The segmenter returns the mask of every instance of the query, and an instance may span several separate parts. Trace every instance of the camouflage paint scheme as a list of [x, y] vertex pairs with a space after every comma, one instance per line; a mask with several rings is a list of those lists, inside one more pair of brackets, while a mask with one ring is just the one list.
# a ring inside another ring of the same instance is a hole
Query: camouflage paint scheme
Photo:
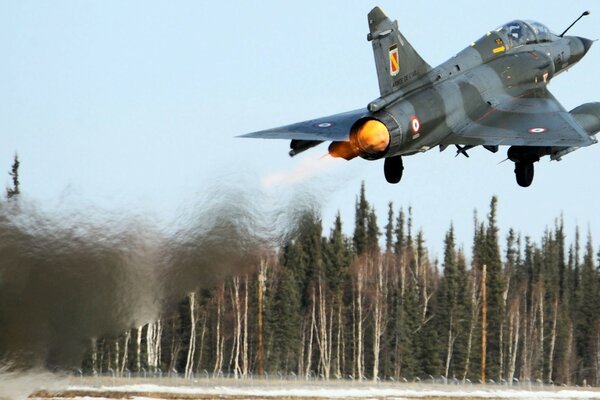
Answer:
[[[399, 31], [397, 21], [392, 22], [378, 6], [368, 14], [370, 32], [367, 37], [373, 47], [381, 97], [373, 101], [365, 108], [241, 136], [250, 138], [291, 139], [291, 157], [328, 140], [332, 142], [329, 148], [330, 155], [351, 159], [357, 156], [372, 160], [385, 158], [384, 172], [389, 183], [399, 183], [403, 172], [402, 156], [424, 152], [437, 146], [443, 151], [450, 145], [455, 145], [458, 153], [468, 156], [466, 150], [479, 145], [495, 153], [500, 145], [510, 146], [507, 157], [514, 162], [517, 181], [521, 186], [529, 186], [533, 179], [533, 163], [547, 155], [556, 160], [575, 149], [596, 143], [595, 135], [600, 129], [600, 103], [588, 103], [567, 112], [548, 90], [547, 86], [551, 79], [580, 61], [592, 45], [592, 40], [574, 36], [556, 36], [540, 23], [529, 21], [514, 21], [488, 33], [452, 58], [433, 69], [418, 54]], [[365, 146], [361, 131], [368, 120], [377, 120], [385, 126], [388, 136], [385, 148]]]

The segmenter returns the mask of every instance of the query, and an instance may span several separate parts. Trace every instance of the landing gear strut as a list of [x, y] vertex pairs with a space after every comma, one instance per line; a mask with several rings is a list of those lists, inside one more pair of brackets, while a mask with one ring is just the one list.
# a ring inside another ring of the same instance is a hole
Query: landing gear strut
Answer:
[[514, 171], [518, 185], [522, 187], [529, 187], [533, 181], [534, 175], [534, 163], [539, 161], [541, 157], [551, 154], [548, 147], [511, 146], [508, 151], [507, 155], [509, 159], [515, 163], [515, 167]]
[[399, 183], [402, 177], [404, 168], [403, 163], [401, 156], [396, 156], [392, 157], [384, 159], [384, 174], [386, 179], [388, 183], [395, 184]]
[[523, 161], [516, 161], [515, 164], [515, 170], [514, 170], [516, 177], [517, 183], [522, 187], [529, 187], [533, 181], [534, 175], [534, 167], [533, 162]]

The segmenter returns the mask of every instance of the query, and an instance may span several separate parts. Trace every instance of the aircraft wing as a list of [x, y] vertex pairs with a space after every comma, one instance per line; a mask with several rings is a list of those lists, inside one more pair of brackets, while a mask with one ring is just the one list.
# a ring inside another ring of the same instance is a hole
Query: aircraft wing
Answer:
[[306, 121], [261, 131], [254, 132], [238, 136], [244, 138], [284, 139], [290, 140], [323, 141], [348, 141], [350, 130], [356, 121], [371, 114], [366, 108], [352, 111]]
[[514, 97], [506, 95], [494, 106], [483, 107], [477, 112], [470, 112], [469, 117], [469, 122], [455, 133], [449, 136], [442, 144], [486, 145], [491, 146], [502, 145], [519, 146], [562, 147], [583, 147], [594, 143], [588, 134], [552, 95], [547, 89], [531, 89], [523, 91], [520, 96]]

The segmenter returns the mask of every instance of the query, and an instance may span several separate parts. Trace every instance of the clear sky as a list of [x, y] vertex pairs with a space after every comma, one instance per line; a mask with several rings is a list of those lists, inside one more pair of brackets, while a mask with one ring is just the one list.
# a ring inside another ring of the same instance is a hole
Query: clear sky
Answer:
[[[593, 11], [569, 33], [594, 39], [600, 37], [600, 10], [593, 1], [501, 1], [461, 0], [450, 2], [384, 1], [218, 1], [1, 1], [0, 8], [0, 172], [9, 170], [15, 150], [22, 161], [21, 179], [24, 196], [44, 206], [95, 207], [111, 210], [128, 210], [167, 222], [207, 194], [207, 186], [241, 187], [288, 199], [306, 191], [321, 199], [326, 233], [336, 211], [340, 209], [348, 226], [352, 223], [354, 200], [362, 179], [366, 182], [369, 199], [376, 204], [383, 225], [388, 201], [413, 208], [417, 227], [423, 227], [429, 244], [439, 253], [444, 234], [453, 220], [461, 243], [470, 246], [474, 208], [484, 217], [492, 194], [500, 198], [499, 216], [503, 237], [510, 226], [537, 239], [551, 220], [563, 213], [569, 230], [577, 223], [600, 236], [600, 217], [596, 208], [600, 145], [582, 149], [556, 163], [545, 159], [537, 165], [534, 183], [528, 190], [517, 186], [510, 161], [498, 165], [506, 156], [506, 147], [494, 155], [482, 149], [472, 149], [470, 158], [455, 158], [452, 148], [440, 154], [437, 149], [405, 159], [404, 180], [398, 185], [388, 185], [383, 177], [382, 162], [319, 160], [326, 150], [324, 145], [291, 160], [287, 155], [289, 142], [235, 139], [235, 135], [362, 107], [379, 95], [371, 46], [366, 40], [368, 30], [366, 14], [377, 4], [399, 22], [401, 31], [432, 67], [445, 61], [485, 33], [512, 19], [537, 19], [559, 33], [587, 8]], [[596, 44], [580, 63], [551, 82], [551, 90], [567, 109], [600, 99], [600, 45]], [[283, 185], [300, 175], [305, 179]], [[0, 183], [9, 185], [7, 174]]]

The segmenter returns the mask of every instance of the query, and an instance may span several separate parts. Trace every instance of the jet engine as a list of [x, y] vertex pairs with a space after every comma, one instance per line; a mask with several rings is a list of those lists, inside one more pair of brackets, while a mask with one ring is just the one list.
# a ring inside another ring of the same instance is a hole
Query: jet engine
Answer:
[[401, 131], [392, 118], [386, 114], [378, 115], [377, 118], [369, 117], [358, 120], [353, 126], [349, 135], [349, 141], [339, 142], [332, 142], [329, 148], [330, 155], [337, 158], [342, 158], [350, 160], [358, 156], [365, 159], [372, 160], [379, 159], [389, 154], [391, 149], [394, 148], [401, 143]]

